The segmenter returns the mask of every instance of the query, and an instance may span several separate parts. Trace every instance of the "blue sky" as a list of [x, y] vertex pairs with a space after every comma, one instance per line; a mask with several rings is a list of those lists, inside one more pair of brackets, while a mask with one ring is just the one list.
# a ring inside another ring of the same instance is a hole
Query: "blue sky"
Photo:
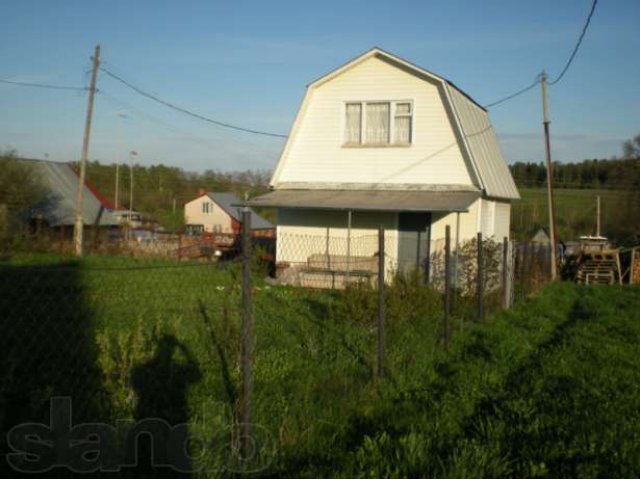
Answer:
[[[322, 2], [280, 1], [58, 0], [5, 0], [0, 7], [3, 27], [0, 31], [0, 79], [78, 86], [87, 85], [94, 44], [101, 43], [103, 66], [143, 89], [169, 101], [212, 118], [250, 128], [287, 134], [308, 83], [375, 45], [452, 80], [481, 104], [489, 103], [529, 85], [543, 68], [552, 79], [559, 74], [576, 42], [590, 8], [591, 0], [518, 0], [326, 1]], [[571, 161], [620, 155], [620, 143], [640, 132], [640, 0], [600, 0], [586, 37], [575, 61], [561, 82], [549, 89], [553, 159]], [[99, 75], [90, 156], [103, 162], [124, 161], [129, 150], [137, 150], [141, 164], [165, 163], [191, 170], [273, 168], [282, 147], [282, 140], [231, 131], [195, 120], [145, 99], [103, 74]], [[87, 96], [82, 92], [36, 89], [0, 84], [0, 149], [14, 148], [23, 156], [73, 161], [80, 157]], [[538, 88], [490, 110], [490, 115], [508, 161], [543, 159], [540, 93]]]

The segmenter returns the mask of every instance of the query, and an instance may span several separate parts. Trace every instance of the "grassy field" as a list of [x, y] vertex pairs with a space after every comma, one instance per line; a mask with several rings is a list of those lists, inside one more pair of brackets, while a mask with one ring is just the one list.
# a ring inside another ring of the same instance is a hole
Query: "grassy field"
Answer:
[[[638, 202], [637, 192], [621, 190], [571, 189], [555, 189], [554, 194], [554, 202], [556, 210], [556, 218], [559, 238], [566, 240], [576, 239], [581, 235], [596, 234], [596, 196], [601, 196], [601, 210], [602, 232], [607, 235], [615, 232], [617, 224], [621, 220], [618, 215], [620, 208], [621, 202]], [[547, 188], [520, 188], [521, 200], [513, 203], [512, 207], [511, 226], [515, 237], [520, 240], [528, 239], [535, 231], [537, 227], [544, 226], [546, 229], [548, 225]]]
[[[237, 268], [200, 264], [167, 265], [132, 260], [88, 259], [82, 262], [31, 256], [0, 264], [0, 363], [3, 381], [0, 390], [1, 448], [6, 451], [5, 432], [20, 421], [48, 421], [49, 398], [53, 395], [72, 395], [75, 422], [97, 420], [113, 424], [119, 419], [165, 418], [170, 424], [188, 423], [195, 450], [191, 467], [198, 476], [381, 476], [496, 477], [636, 476], [640, 470], [640, 362], [636, 353], [640, 335], [640, 291], [636, 288], [587, 288], [557, 283], [511, 311], [496, 313], [484, 324], [454, 322], [453, 340], [447, 349], [441, 344], [441, 300], [439, 294], [410, 282], [398, 282], [387, 294], [387, 379], [375, 379], [375, 292], [357, 288], [344, 293], [270, 287], [258, 281], [254, 287], [256, 335], [254, 417], [256, 438], [263, 450], [250, 466], [236, 464], [230, 454], [239, 396], [240, 301]], [[166, 474], [143, 463], [135, 474]]]

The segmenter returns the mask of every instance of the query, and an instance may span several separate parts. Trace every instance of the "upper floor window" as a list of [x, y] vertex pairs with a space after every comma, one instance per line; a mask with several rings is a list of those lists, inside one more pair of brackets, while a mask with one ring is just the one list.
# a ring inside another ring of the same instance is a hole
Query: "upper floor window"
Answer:
[[202, 213], [207, 214], [213, 213], [213, 203], [211, 202], [204, 202], [201, 204], [202, 208]]
[[395, 101], [391, 102], [347, 102], [345, 108], [345, 121], [344, 144], [348, 145], [380, 146], [395, 145], [409, 145], [412, 141], [412, 120], [413, 112], [412, 103], [408, 101]]

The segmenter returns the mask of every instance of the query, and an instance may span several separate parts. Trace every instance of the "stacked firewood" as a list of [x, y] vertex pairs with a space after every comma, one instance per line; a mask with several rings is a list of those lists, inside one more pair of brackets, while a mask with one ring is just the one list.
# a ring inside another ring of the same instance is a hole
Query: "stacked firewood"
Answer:
[[631, 276], [633, 284], [640, 284], [640, 247], [633, 252], [636, 253], [632, 256], [633, 260], [633, 264], [631, 266]]

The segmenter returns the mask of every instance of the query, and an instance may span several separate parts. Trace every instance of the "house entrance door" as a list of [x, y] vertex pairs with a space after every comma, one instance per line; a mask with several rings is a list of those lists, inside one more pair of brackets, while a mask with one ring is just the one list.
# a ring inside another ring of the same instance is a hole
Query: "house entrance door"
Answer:
[[430, 236], [431, 212], [400, 212], [398, 220], [398, 267], [400, 271], [407, 272], [415, 270], [423, 274], [426, 282], [429, 280], [429, 269], [425, 268], [426, 262], [430, 254]]

